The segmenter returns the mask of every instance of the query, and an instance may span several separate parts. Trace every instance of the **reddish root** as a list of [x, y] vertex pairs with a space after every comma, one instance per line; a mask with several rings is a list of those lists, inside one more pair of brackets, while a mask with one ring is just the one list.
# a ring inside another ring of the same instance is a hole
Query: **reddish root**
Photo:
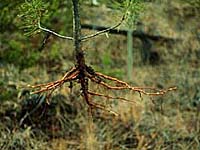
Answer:
[[[123, 81], [119, 80], [116, 78], [111, 77], [97, 72], [95, 77], [93, 76], [88, 75], [88, 77], [89, 77], [91, 81], [103, 86], [108, 89], [113, 90], [129, 90], [133, 91], [138, 92], [141, 94], [152, 96], [156, 96], [163, 95], [170, 91], [176, 90], [178, 88], [176, 87], [171, 87], [167, 89], [162, 89], [162, 90], [152, 87], [135, 87], [131, 86], [127, 83]], [[100, 77], [108, 80], [109, 81], [115, 82], [118, 85], [122, 85], [120, 86], [114, 86], [110, 85], [107, 83], [101, 80], [101, 81], [98, 80], [100, 79], [96, 77]], [[148, 92], [145, 90], [149, 90], [153, 92]]]
[[79, 71], [75, 68], [73, 68], [63, 76], [62, 79], [56, 80], [58, 81], [51, 82], [44, 84], [42, 84], [31, 86], [33, 88], [39, 88], [39, 90], [37, 90], [34, 92], [32, 93], [35, 94], [41, 93], [49, 91], [53, 91], [57, 88], [62, 86], [65, 82], [69, 82], [75, 80], [77, 77], [79, 73]]
[[[80, 71], [78, 67], [74, 67], [67, 72], [62, 78], [53, 82], [51, 82], [44, 84], [40, 84], [32, 86], [30, 87], [38, 89], [40, 90], [36, 90], [33, 94], [37, 94], [46, 92], [47, 94], [47, 103], [50, 103], [50, 98], [55, 89], [60, 88], [64, 83], [69, 82], [76, 81], [80, 84], [81, 84], [82, 95], [88, 105], [90, 109], [97, 108], [111, 113], [115, 115], [115, 116], [119, 116], [119, 114], [110, 109], [106, 106], [98, 103], [92, 102], [90, 97], [88, 96], [96, 96], [108, 99], [113, 99], [123, 101], [125, 102], [136, 103], [134, 100], [130, 100], [122, 97], [114, 97], [109, 95], [103, 94], [97, 92], [93, 92], [89, 90], [88, 89], [88, 79], [90, 79], [90, 81], [107, 89], [112, 90], [120, 91], [121, 90], [129, 90], [135, 92], [139, 92], [140, 96], [143, 94], [145, 95], [152, 96], [161, 96], [171, 91], [173, 91], [177, 89], [176, 87], [171, 87], [167, 89], [162, 90], [152, 87], [134, 87], [125, 82], [113, 77], [108, 76], [98, 72], [96, 72], [90, 67], [86, 66], [86, 70], [83, 71], [85, 72], [80, 72]], [[147, 90], [149, 91], [151, 92], [147, 92]]]

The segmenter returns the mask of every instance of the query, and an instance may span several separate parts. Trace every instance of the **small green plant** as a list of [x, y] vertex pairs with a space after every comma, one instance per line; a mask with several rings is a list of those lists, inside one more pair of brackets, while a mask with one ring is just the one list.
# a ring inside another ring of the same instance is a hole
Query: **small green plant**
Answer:
[[[90, 89], [89, 84], [90, 83], [96, 84], [102, 88], [106, 88], [108, 90], [113, 90], [117, 91], [124, 90], [128, 90], [133, 92], [137, 92], [141, 94], [150, 95], [152, 96], [163, 95], [168, 92], [176, 89], [175, 87], [164, 90], [160, 90], [156, 88], [142, 87], [134, 87], [125, 82], [113, 77], [95, 71], [92, 67], [87, 65], [85, 59], [85, 54], [82, 48], [82, 43], [89, 39], [105, 33], [120, 26], [125, 20], [129, 20], [131, 23], [130, 18], [136, 20], [136, 16], [138, 15], [140, 5], [139, 1], [131, 0], [132, 1], [127, 0], [123, 3], [122, 7], [123, 9], [122, 13], [123, 13], [121, 20], [115, 25], [111, 27], [93, 34], [83, 36], [81, 32], [81, 26], [79, 8], [79, 0], [72, 0], [73, 12], [73, 37], [65, 36], [59, 34], [49, 29], [42, 27], [40, 23], [43, 9], [44, 8], [42, 2], [39, 0], [35, 0], [31, 2], [26, 1], [25, 5], [23, 6], [24, 10], [24, 18], [31, 18], [25, 23], [31, 25], [24, 26], [28, 28], [28, 34], [36, 33], [41, 30], [58, 37], [68, 40], [73, 41], [74, 45], [75, 66], [70, 69], [62, 78], [56, 81], [45, 84], [40, 84], [31, 87], [38, 89], [34, 92], [35, 94], [42, 93], [47, 93], [47, 103], [50, 103], [50, 98], [53, 92], [64, 84], [66, 83], [70, 83], [70, 85], [73, 85], [74, 82], [76, 82], [81, 86], [80, 90], [82, 94], [81, 94], [85, 101], [88, 105], [90, 109], [96, 108], [110, 112], [118, 116], [118, 113], [115, 112], [106, 105], [97, 103], [91, 100], [92, 98], [99, 97], [106, 100], [111, 99], [134, 103], [134, 101], [121, 97], [117, 97], [107, 94], [100, 93], [95, 91], [94, 89]], [[104, 61], [106, 63], [111, 63], [107, 57]], [[28, 7], [28, 11], [25, 11]]]
[[30, 0], [32, 1], [26, 0], [24, 4], [21, 5], [21, 10], [22, 14], [18, 15], [22, 20], [23, 24], [22, 23], [21, 29], [23, 29], [26, 35], [30, 36], [31, 35], [36, 34], [40, 31], [38, 27], [38, 22], [40, 22], [43, 17], [43, 20], [46, 16], [47, 18], [47, 8], [49, 3], [46, 3], [40, 0]]
[[144, 9], [144, 5], [141, 0], [126, 0], [122, 1], [111, 1], [112, 4], [111, 4], [115, 9], [119, 9], [120, 10], [124, 13], [127, 13], [126, 23], [129, 27], [130, 28], [135, 28], [135, 26], [138, 21], [139, 17], [141, 13]]

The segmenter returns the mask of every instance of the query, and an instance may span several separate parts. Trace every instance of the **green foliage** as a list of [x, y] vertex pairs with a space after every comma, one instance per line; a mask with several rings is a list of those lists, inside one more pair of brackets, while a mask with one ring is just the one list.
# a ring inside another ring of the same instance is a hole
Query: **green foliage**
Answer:
[[[8, 36], [7, 31], [16, 30], [17, 27], [24, 30], [23, 33], [28, 36], [35, 34], [41, 31], [38, 28], [38, 20], [46, 26], [60, 27], [61, 26], [60, 32], [62, 32], [62, 34], [66, 34], [66, 32], [71, 31], [72, 26], [71, 22], [72, 18], [71, 11], [71, 4], [69, 1], [58, 1], [54, 0], [50, 2], [46, 0], [27, 0], [24, 2], [23, 0], [15, 1], [11, 2], [10, 0], [5, 0], [7, 1], [0, 2], [0, 9], [3, 11], [0, 11], [0, 18], [2, 21], [0, 22], [1, 30], [6, 33], [0, 36], [2, 39], [0, 45], [2, 42], [2, 48], [0, 52], [1, 58], [4, 58], [2, 62], [14, 64], [22, 69], [35, 65], [41, 57], [41, 52], [37, 51], [37, 48], [33, 48], [32, 46], [39, 47], [40, 43], [40, 36], [38, 36], [38, 39], [27, 39], [19, 33], [17, 32], [11, 36]], [[57, 59], [59, 55], [58, 48], [55, 46], [50, 53], [50, 59]], [[67, 14], [68, 17], [66, 17], [62, 14]], [[65, 24], [65, 28], [63, 28], [62, 24]], [[55, 29], [56, 32], [60, 30]], [[58, 25], [59, 22], [59, 26]]]
[[125, 15], [126, 13], [126, 24], [130, 27], [134, 28], [139, 18], [139, 16], [144, 9], [144, 5], [143, 0], [126, 0], [122, 1], [111, 1], [111, 5], [114, 9], [118, 9], [124, 13]]
[[141, 0], [131, 0], [129, 3], [129, 0], [126, 0], [126, 1], [125, 5], [126, 3], [128, 10], [127, 8], [127, 12], [128, 16], [126, 21], [129, 26], [135, 27], [136, 23], [138, 22], [139, 16], [140, 15], [144, 8], [144, 6]]
[[19, 16], [22, 20], [23, 23], [21, 28], [27, 33], [25, 34], [29, 36], [35, 34], [39, 32], [38, 25], [41, 19], [41, 17], [45, 18], [47, 14], [48, 11], [47, 10], [48, 3], [44, 3], [43, 1], [39, 0], [26, 0], [25, 3], [22, 4], [20, 8], [21, 14]]
[[23, 53], [22, 46], [21, 48], [21, 43], [14, 40], [10, 40], [8, 43], [8, 44], [10, 48], [10, 50], [5, 54], [8, 61], [10, 62], [14, 62], [19, 61], [20, 58]]
[[21, 6], [22, 0], [13, 1], [11, 0], [4, 0], [0, 2], [0, 25], [1, 33], [6, 32], [4, 31], [10, 30], [8, 31], [15, 29], [16, 25], [15, 22], [16, 24], [15, 20], [16, 22], [16, 17], [18, 14], [18, 9], [16, 9], [20, 4]]
[[[51, 1], [43, 0], [26, 0], [20, 7], [20, 14], [17, 16], [20, 18], [20, 22], [18, 26], [25, 32], [25, 35], [30, 36], [36, 34], [40, 32], [40, 28], [39, 30], [38, 25], [39, 21], [43, 26], [43, 22], [46, 27], [50, 26], [54, 26], [55, 29], [55, 24], [58, 22], [62, 24], [63, 21], [65, 25], [67, 27], [61, 30], [61, 31], [66, 33], [66, 31], [70, 31], [72, 27], [72, 23], [71, 5], [72, 7], [71, 2], [70, 0], [64, 1], [59, 1], [55, 0]], [[66, 14], [67, 16], [68, 17], [63, 17], [66, 16], [62, 14]]]
[[4, 50], [4, 54], [3, 52], [2, 55], [6, 62], [15, 64], [15, 65], [20, 67], [20, 69], [22, 69], [35, 65], [37, 61], [38, 61], [40, 57], [40, 53], [37, 51], [29, 50], [29, 51], [24, 49], [22, 43], [21, 45], [21, 41], [11, 40], [9, 41], [7, 41], [8, 48]]

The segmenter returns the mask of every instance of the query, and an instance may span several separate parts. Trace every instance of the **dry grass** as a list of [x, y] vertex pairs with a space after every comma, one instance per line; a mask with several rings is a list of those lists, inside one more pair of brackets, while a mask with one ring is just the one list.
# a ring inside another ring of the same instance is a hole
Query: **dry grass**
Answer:
[[[54, 150], [70, 149], [134, 149], [198, 149], [199, 145], [199, 130], [198, 125], [200, 121], [196, 116], [196, 108], [192, 106], [192, 97], [194, 96], [193, 92], [199, 81], [195, 78], [190, 78], [190, 76], [199, 70], [194, 70], [188, 74], [189, 78], [184, 78], [189, 68], [185, 68], [183, 73], [182, 66], [169, 66], [166, 70], [166, 66], [162, 65], [158, 67], [147, 67], [147, 66], [135, 68], [136, 75], [135, 73], [136, 84], [144, 85], [153, 83], [160, 86], [169, 85], [176, 82], [179, 86], [178, 91], [165, 96], [150, 99], [147, 97], [140, 98], [139, 94], [125, 93], [120, 94], [130, 99], [138, 100], [136, 104], [133, 104], [121, 102], [113, 103], [113, 108], [120, 114], [120, 118], [114, 117], [108, 113], [102, 112], [93, 112], [93, 119], [87, 111], [87, 106], [81, 98], [80, 100], [79, 91], [74, 90], [71, 94], [66, 92], [67, 88], [63, 88], [59, 93], [70, 98], [68, 98], [63, 101], [70, 100], [66, 103], [71, 103], [72, 106], [78, 108], [78, 114], [68, 114], [68, 111], [63, 111], [59, 103], [63, 104], [61, 99], [52, 101], [53, 105], [59, 105], [50, 109], [56, 110], [56, 116], [52, 114], [55, 121], [51, 122], [51, 128], [35, 128], [25, 127], [25, 129], [19, 129], [16, 123], [16, 131], [13, 132], [10, 128], [1, 125], [2, 132], [1, 137], [1, 146], [6, 145], [2, 143], [9, 142], [12, 147], [14, 145], [10, 142], [19, 134], [23, 136], [18, 136], [21, 141], [25, 135], [28, 150], [33, 145], [32, 149], [36, 149], [36, 147], [40, 147], [40, 149], [56, 149]], [[17, 80], [11, 82], [15, 85], [19, 85], [20, 76], [26, 77], [27, 72], [34, 73], [36, 70], [29, 69], [20, 75], [15, 74]], [[62, 127], [56, 128], [57, 121], [59, 120], [65, 124], [65, 118], [71, 123]], [[3, 71], [7, 73], [8, 77], [15, 72], [10, 67]], [[20, 110], [20, 100], [14, 100], [16, 106], [17, 104], [16, 110]], [[32, 131], [40, 129], [40, 140]], [[188, 95], [184, 95], [186, 91], [185, 86], [187, 85], [189, 89], [192, 87], [192, 91], [187, 91]], [[7, 101], [4, 101], [1, 106], [7, 106], [8, 112], [10, 108], [6, 105]], [[2, 141], [4, 136], [9, 136], [9, 139]], [[159, 75], [154, 73], [159, 70], [164, 70], [159, 72]], [[69, 134], [74, 132], [73, 136], [69, 136]], [[27, 81], [31, 79], [28, 75]], [[71, 125], [76, 123], [77, 127]], [[26, 132], [30, 132], [28, 137]], [[182, 74], [177, 75], [178, 71]], [[41, 76], [41, 79], [47, 77]], [[34, 79], [32, 83], [36, 83]], [[184, 84], [184, 87], [179, 85]], [[47, 135], [42, 137], [45, 133]], [[50, 138], [47, 137], [51, 134]], [[148, 70], [148, 74], [145, 70]], [[43, 122], [41, 119], [41, 125]], [[33, 134], [35, 136], [29, 136]]]

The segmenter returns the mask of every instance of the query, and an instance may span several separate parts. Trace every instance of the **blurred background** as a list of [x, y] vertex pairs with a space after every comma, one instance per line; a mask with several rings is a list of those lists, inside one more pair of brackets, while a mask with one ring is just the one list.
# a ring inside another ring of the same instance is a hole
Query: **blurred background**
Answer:
[[[34, 150], [38, 149], [45, 150], [83, 149], [90, 150], [102, 149], [108, 150], [113, 149], [119, 150], [123, 149], [158, 150], [195, 150], [200, 149], [200, 27], [200, 0], [144, 0], [138, 10], [134, 26], [129, 26], [130, 19], [117, 29], [105, 34], [83, 42], [83, 49], [85, 53], [86, 63], [91, 66], [97, 71], [125, 81], [134, 86], [147, 87], [156, 87], [162, 89], [174, 86], [178, 87], [176, 91], [157, 97], [150, 97], [143, 95], [141, 99], [139, 94], [126, 91], [119, 92], [102, 90], [96, 85], [90, 85], [91, 89], [95, 89], [101, 93], [121, 96], [136, 101], [135, 105], [114, 100], [110, 102], [97, 98], [95, 101], [110, 105], [121, 117], [115, 117], [108, 113], [100, 110], [94, 110], [92, 118], [89, 114], [87, 105], [81, 97], [80, 88], [76, 83], [71, 91], [68, 84], [59, 89], [53, 94], [50, 105], [45, 104], [45, 95], [30, 94], [31, 90], [27, 86], [53, 81], [62, 77], [68, 69], [74, 66], [73, 43], [36, 30], [29, 31], [24, 22], [32, 19], [23, 17], [21, 11], [25, 9], [23, 0], [14, 1], [8, 0], [0, 1], [0, 150]], [[115, 1], [99, 0], [81, 0], [81, 9], [82, 34], [87, 35], [95, 32], [100, 29], [112, 26], [119, 22], [122, 14], [117, 5], [123, 2], [122, 0]], [[64, 1], [44, 1], [46, 4], [43, 10], [41, 25], [59, 33], [63, 35], [72, 36], [72, 5], [70, 0]], [[37, 33], [32, 35], [33, 31]]]

